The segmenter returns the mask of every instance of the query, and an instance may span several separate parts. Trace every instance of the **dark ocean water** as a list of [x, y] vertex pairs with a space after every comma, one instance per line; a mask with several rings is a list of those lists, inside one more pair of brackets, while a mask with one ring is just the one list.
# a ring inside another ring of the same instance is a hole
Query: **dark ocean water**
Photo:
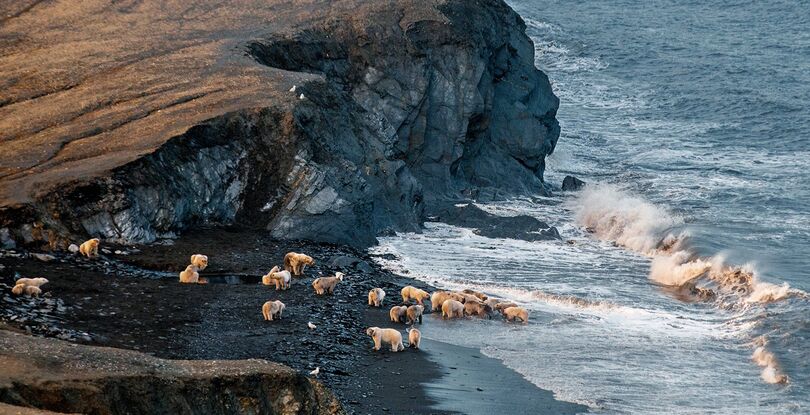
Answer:
[[547, 73], [562, 103], [558, 115], [563, 132], [557, 149], [548, 161], [547, 180], [556, 184], [571, 173], [592, 184], [583, 194], [562, 194], [538, 203], [526, 199], [480, 206], [496, 214], [532, 214], [555, 225], [572, 244], [482, 238], [467, 229], [431, 223], [425, 233], [385, 238], [379, 250], [396, 254], [400, 259], [385, 265], [448, 288], [473, 287], [523, 303], [533, 314], [529, 327], [510, 326], [498, 321], [432, 322], [423, 329], [424, 336], [480, 348], [560, 397], [588, 404], [596, 413], [810, 413], [810, 218], [810, 1], [718, 2], [528, 1], [509, 2], [524, 18], [536, 47], [536, 65]]

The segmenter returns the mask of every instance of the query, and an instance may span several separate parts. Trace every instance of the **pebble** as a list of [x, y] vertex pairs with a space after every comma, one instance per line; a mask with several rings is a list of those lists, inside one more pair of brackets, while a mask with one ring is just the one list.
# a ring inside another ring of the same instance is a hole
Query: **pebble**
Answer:
[[39, 253], [30, 254], [33, 256], [33, 257], [43, 262], [48, 262], [52, 261], [56, 259], [57, 258], [52, 255]]

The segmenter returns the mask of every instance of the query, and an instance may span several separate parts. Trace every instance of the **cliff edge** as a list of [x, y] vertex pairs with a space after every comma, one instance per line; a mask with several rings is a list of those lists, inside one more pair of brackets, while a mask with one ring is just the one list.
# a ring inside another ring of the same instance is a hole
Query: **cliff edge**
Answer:
[[263, 0], [238, 2], [202, 1], [171, 3], [152, 1], [57, 3], [26, 0], [0, 6], [0, 183], [0, 245], [49, 243], [53, 249], [90, 236], [137, 243], [170, 237], [196, 223], [240, 223], [266, 228], [276, 237], [370, 246], [381, 232], [418, 230], [427, 206], [465, 198], [490, 199], [516, 194], [543, 193], [544, 158], [553, 151], [560, 131], [555, 115], [559, 104], [545, 75], [534, 67], [534, 49], [521, 18], [501, 0], [366, 1], [344, 0], [331, 2]]

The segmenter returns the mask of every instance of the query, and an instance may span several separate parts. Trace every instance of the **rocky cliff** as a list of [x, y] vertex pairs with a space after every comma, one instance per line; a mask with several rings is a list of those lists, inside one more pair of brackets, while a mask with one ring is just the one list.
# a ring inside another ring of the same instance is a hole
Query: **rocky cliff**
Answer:
[[0, 5], [0, 241], [3, 245], [49, 242], [55, 248], [90, 235], [125, 241], [150, 242], [203, 222], [240, 223], [267, 228], [275, 236], [368, 246], [380, 232], [417, 230], [426, 206], [466, 198], [491, 199], [517, 193], [544, 192], [544, 157], [553, 151], [560, 131], [555, 117], [558, 104], [546, 76], [534, 67], [534, 49], [520, 17], [500, 0], [286, 1], [281, 0], [164, 2], [91, 0], [74, 4], [26, 0]]

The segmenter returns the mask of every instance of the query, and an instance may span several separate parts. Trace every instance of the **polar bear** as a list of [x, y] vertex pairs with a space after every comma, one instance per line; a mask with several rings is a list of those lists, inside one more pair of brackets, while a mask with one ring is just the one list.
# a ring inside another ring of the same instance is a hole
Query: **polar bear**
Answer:
[[312, 285], [317, 295], [323, 295], [326, 293], [333, 294], [335, 288], [338, 282], [343, 282], [344, 274], [340, 272], [336, 272], [334, 277], [322, 277], [318, 278], [313, 281]]
[[407, 318], [407, 324], [413, 325], [418, 320], [421, 325], [424, 310], [424, 306], [420, 305], [413, 305], [408, 307], [406, 312]]
[[490, 297], [483, 303], [488, 306], [493, 310], [496, 310], [496, 306], [502, 301], [499, 299]]
[[368, 305], [376, 307], [381, 307], [386, 294], [384, 290], [380, 288], [375, 288], [370, 290], [368, 296]]
[[483, 302], [487, 300], [488, 296], [480, 292], [470, 289], [465, 289], [461, 291], [464, 294], [472, 295], [476, 297]]
[[263, 304], [262, 309], [262, 314], [265, 321], [273, 321], [275, 317], [275, 319], [280, 319], [284, 310], [286, 307], [284, 303], [279, 300], [273, 301], [268, 301]]
[[523, 308], [519, 307], [509, 307], [503, 310], [503, 314], [507, 321], [513, 321], [518, 318], [525, 324], [527, 324], [529, 319], [527, 310]]
[[495, 310], [501, 312], [503, 315], [504, 310], [507, 308], [513, 307], [517, 307], [519, 306], [515, 303], [511, 302], [500, 302], [495, 306]]
[[195, 265], [198, 269], [200, 271], [204, 270], [207, 267], [208, 263], [208, 257], [205, 255], [199, 254], [195, 254], [190, 257], [190, 264]]
[[431, 304], [431, 310], [434, 311], [440, 310], [442, 305], [445, 301], [449, 299], [453, 299], [460, 302], [464, 302], [464, 298], [461, 294], [450, 291], [436, 291], [431, 294], [430, 300]]
[[194, 265], [188, 265], [186, 269], [179, 274], [179, 279], [181, 283], [196, 283], [200, 282], [199, 279], [198, 268]]
[[419, 349], [419, 345], [421, 341], [421, 333], [418, 329], [414, 328], [410, 328], [406, 330], [408, 332], [409, 348], [414, 348]]
[[406, 306], [393, 306], [389, 312], [389, 316], [392, 322], [404, 323], [408, 307]]
[[464, 304], [464, 315], [476, 316], [482, 318], [491, 318], [490, 314], [492, 310], [489, 306], [483, 303], [475, 301], [469, 301]]
[[425, 291], [412, 286], [405, 286], [401, 291], [401, 295], [405, 304], [409, 303], [410, 299], [413, 299], [417, 301], [417, 304], [422, 305], [424, 300], [431, 296]]
[[18, 284], [14, 286], [11, 291], [13, 295], [21, 295], [24, 293], [26, 286], [25, 284]]
[[33, 286], [40, 287], [45, 284], [49, 282], [46, 278], [39, 277], [35, 278], [22, 278], [18, 279], [15, 283], [17, 285]]
[[275, 285], [275, 289], [277, 290], [280, 288], [284, 290], [289, 288], [291, 279], [291, 275], [289, 271], [279, 271], [280, 268], [278, 266], [274, 266], [268, 273], [262, 277], [262, 285]]
[[472, 302], [479, 303], [483, 304], [483, 301], [478, 297], [474, 295], [470, 294], [462, 293], [458, 293], [458, 295], [462, 297], [462, 300], [459, 301], [463, 303]]
[[464, 306], [460, 301], [450, 299], [445, 301], [442, 305], [442, 318], [463, 318]]
[[98, 251], [100, 242], [100, 238], [93, 238], [81, 244], [79, 248], [79, 252], [84, 256], [88, 258], [98, 257]]
[[371, 327], [366, 330], [366, 334], [372, 338], [374, 342], [374, 350], [379, 352], [382, 342], [390, 343], [392, 352], [398, 352], [404, 350], [401, 333], [397, 330], [388, 328]]
[[312, 257], [306, 255], [293, 252], [290, 252], [285, 255], [284, 260], [284, 266], [285, 270], [291, 272], [294, 276], [301, 276], [307, 265], [313, 265], [314, 261]]

